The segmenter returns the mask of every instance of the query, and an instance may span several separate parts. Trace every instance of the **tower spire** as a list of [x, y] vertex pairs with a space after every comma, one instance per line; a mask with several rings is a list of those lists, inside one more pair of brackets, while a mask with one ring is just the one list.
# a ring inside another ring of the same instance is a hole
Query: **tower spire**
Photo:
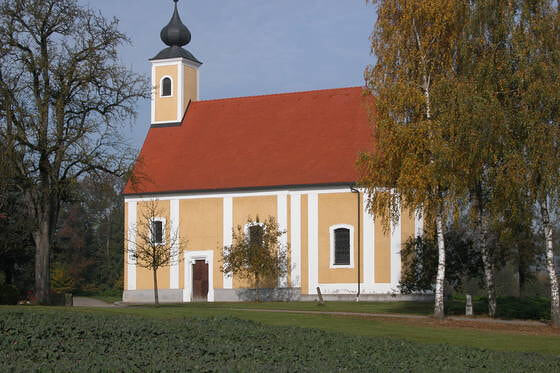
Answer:
[[161, 31], [160, 36], [162, 41], [167, 45], [171, 47], [176, 46], [181, 47], [187, 45], [191, 40], [191, 34], [189, 30], [183, 23], [179, 15], [177, 6], [178, 0], [173, 0], [175, 4], [174, 7], [174, 12], [172, 17], [170, 21]]

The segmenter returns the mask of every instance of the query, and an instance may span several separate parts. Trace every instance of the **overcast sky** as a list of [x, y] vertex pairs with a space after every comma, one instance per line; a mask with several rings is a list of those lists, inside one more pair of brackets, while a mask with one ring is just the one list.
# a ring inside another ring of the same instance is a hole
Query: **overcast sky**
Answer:
[[[179, 0], [180, 16], [192, 33], [192, 41], [186, 48], [204, 63], [201, 68], [200, 99], [211, 99], [363, 85], [363, 72], [366, 66], [374, 62], [368, 41], [375, 19], [375, 8], [360, 0]], [[164, 46], [159, 37], [160, 29], [168, 23], [172, 14], [173, 0], [79, 0], [95, 9], [99, 9], [106, 16], [120, 18], [120, 29], [132, 39], [132, 45], [124, 47], [121, 52], [122, 60], [135, 71], [148, 76], [150, 69], [148, 59], [154, 57]], [[138, 118], [132, 128], [125, 132], [135, 146], [141, 146], [150, 124], [149, 101], [143, 101], [138, 104]]]

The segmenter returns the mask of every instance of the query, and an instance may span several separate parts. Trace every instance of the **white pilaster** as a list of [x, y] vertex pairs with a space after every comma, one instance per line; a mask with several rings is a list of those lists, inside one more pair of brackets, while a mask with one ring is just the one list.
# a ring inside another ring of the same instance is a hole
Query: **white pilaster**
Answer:
[[172, 254], [172, 259], [170, 269], [170, 289], [179, 289], [179, 263], [180, 259], [179, 254], [179, 242], [181, 239], [179, 229], [180, 219], [180, 215], [179, 200], [175, 199], [170, 201], [170, 237], [173, 241]]
[[[233, 241], [233, 201], [232, 197], [223, 197], [223, 242], [224, 246], [228, 246], [232, 245]], [[223, 289], [233, 289], [233, 279], [231, 275], [223, 273]]]
[[374, 284], [374, 216], [368, 211], [367, 202], [369, 197], [367, 193], [364, 193], [362, 205], [363, 217], [363, 265], [363, 282], [367, 284]]
[[[287, 232], [288, 219], [287, 212], [287, 193], [279, 193], [277, 196], [277, 210], [278, 226], [280, 231]], [[286, 249], [288, 240], [286, 232], [280, 237], [279, 242], [282, 248]], [[283, 288], [288, 286], [287, 274], [279, 278], [279, 287]]]
[[177, 100], [178, 98], [177, 106], [177, 122], [181, 122], [185, 109], [184, 98], [185, 76], [184, 72], [185, 68], [183, 63], [179, 62], [177, 65], [178, 72], [177, 93]]
[[127, 246], [129, 250], [127, 272], [128, 286], [127, 290], [136, 290], [136, 261], [134, 257], [134, 253], [136, 248], [137, 213], [137, 202], [128, 202], [128, 239]]
[[318, 195], [316, 192], [308, 193], [308, 261], [309, 265], [308, 272], [308, 287], [309, 285], [308, 294], [317, 294], [316, 288], [319, 284], [318, 261], [319, 252], [318, 243]]
[[[392, 286], [397, 286], [400, 280], [401, 272], [401, 256], [400, 252], [402, 248], [401, 247], [401, 227], [402, 213], [399, 213], [399, 217], [397, 223], [391, 223], [391, 282]], [[401, 211], [400, 205], [398, 210]]]
[[290, 210], [291, 234], [291, 282], [292, 287], [301, 287], [301, 194], [291, 194], [290, 201], [291, 206]]

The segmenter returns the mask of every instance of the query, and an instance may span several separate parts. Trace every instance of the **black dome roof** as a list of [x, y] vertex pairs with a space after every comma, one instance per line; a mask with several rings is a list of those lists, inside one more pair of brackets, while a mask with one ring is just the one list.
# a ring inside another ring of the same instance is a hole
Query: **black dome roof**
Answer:
[[182, 48], [184, 46], [190, 43], [191, 39], [191, 34], [188, 28], [183, 23], [179, 15], [177, 4], [178, 0], [173, 0], [175, 3], [173, 15], [170, 21], [161, 31], [160, 36], [162, 41], [169, 47], [159, 52], [157, 56], [150, 60], [154, 60], [176, 58], [184, 58], [200, 64], [202, 63], [188, 51]]

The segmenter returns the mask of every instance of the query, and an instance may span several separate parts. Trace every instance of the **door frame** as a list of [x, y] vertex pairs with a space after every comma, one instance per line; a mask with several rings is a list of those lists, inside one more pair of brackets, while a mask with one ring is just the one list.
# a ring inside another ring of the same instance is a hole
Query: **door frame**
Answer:
[[184, 251], [184, 281], [185, 287], [183, 290], [183, 302], [193, 302], [193, 265], [198, 260], [204, 260], [207, 265], [208, 263], [208, 297], [207, 295], [208, 302], [214, 302], [214, 286], [213, 282], [214, 262], [214, 251], [210, 250], [205, 251]]

